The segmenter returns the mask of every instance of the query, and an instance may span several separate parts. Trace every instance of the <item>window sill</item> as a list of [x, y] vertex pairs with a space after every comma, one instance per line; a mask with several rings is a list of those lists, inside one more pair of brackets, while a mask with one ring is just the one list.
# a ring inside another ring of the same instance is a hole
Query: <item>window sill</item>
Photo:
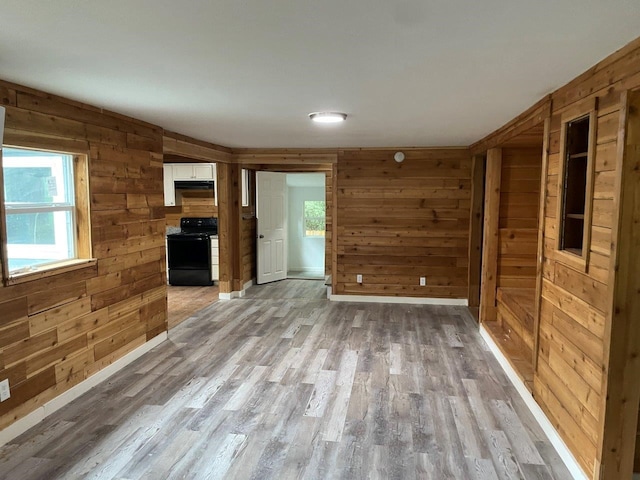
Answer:
[[30, 271], [21, 273], [15, 273], [7, 278], [5, 283], [7, 286], [19, 284], [72, 271], [95, 266], [97, 263], [97, 259], [75, 259], [50, 265], [40, 267]]
[[556, 250], [555, 255], [555, 260], [569, 267], [584, 273], [587, 271], [587, 259], [583, 256], [571, 252], [567, 250]]

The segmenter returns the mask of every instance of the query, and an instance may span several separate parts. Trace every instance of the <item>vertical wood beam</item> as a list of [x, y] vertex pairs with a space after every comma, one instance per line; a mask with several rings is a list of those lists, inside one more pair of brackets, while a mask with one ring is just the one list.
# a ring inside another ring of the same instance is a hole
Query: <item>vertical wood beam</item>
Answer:
[[232, 291], [242, 291], [244, 285], [243, 276], [242, 251], [242, 184], [241, 165], [233, 163], [229, 165], [230, 169], [230, 180], [231, 198], [230, 225], [231, 229], [230, 236], [230, 240], [233, 247], [231, 252], [232, 264]]
[[601, 414], [601, 441], [598, 447], [599, 470], [601, 480], [631, 478], [633, 470], [640, 392], [640, 170], [640, 92], [625, 92], [622, 96], [618, 137], [618, 150], [614, 196], [614, 210], [609, 277], [609, 290], [611, 297], [611, 307], [608, 313], [604, 340], [605, 368]]
[[482, 267], [482, 246], [483, 216], [484, 192], [485, 157], [481, 155], [474, 155], [472, 159], [470, 220], [469, 231], [469, 250], [468, 257], [469, 261], [468, 278], [468, 304], [471, 311], [476, 320], [479, 319], [480, 291]]
[[541, 308], [544, 255], [544, 238], [546, 211], [547, 181], [548, 169], [549, 142], [550, 128], [550, 117], [547, 117], [544, 122], [544, 131], [542, 155], [542, 163], [540, 185], [537, 250], [536, 271], [536, 293], [534, 299], [533, 353], [532, 364], [535, 373], [537, 367], [539, 339], [540, 313]]
[[496, 321], [496, 302], [497, 266], [499, 243], [499, 216], [502, 161], [502, 148], [494, 148], [487, 151], [484, 212], [482, 258], [482, 275], [480, 299], [480, 322]]
[[220, 278], [219, 285], [220, 293], [230, 293], [235, 290], [238, 285], [241, 279], [240, 230], [240, 219], [241, 211], [240, 207], [239, 164], [217, 163], [218, 197], [219, 238], [220, 258]]
[[332, 165], [332, 219], [331, 266], [331, 290], [332, 294], [338, 294], [336, 287], [337, 287], [338, 257], [338, 186], [338, 165], [342, 155], [339, 152], [337, 162]]

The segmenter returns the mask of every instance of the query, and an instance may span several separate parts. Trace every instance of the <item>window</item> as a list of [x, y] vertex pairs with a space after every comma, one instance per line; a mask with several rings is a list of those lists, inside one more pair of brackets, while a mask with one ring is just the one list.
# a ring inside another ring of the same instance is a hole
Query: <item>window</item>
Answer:
[[[79, 158], [66, 153], [5, 147], [2, 152], [2, 163], [7, 262], [9, 276], [25, 273], [50, 267], [71, 260], [88, 257], [88, 235], [83, 235], [83, 240], [79, 240], [78, 232], [86, 228], [79, 228], [79, 223], [84, 227], [88, 217], [86, 213], [78, 212], [78, 193], [75, 188], [78, 166], [85, 163]], [[79, 175], [86, 180], [86, 174]]]
[[324, 237], [325, 235], [326, 214], [325, 201], [305, 200], [303, 207], [303, 232], [305, 237]]
[[582, 115], [574, 115], [570, 118], [563, 118], [561, 133], [561, 141], [558, 207], [559, 211], [558, 250], [569, 253], [582, 265], [586, 265], [589, 247], [591, 215], [591, 211], [593, 155], [593, 143], [595, 136], [595, 104], [590, 112]]
[[250, 173], [248, 169], [241, 169], [242, 183], [242, 207], [250, 206]]

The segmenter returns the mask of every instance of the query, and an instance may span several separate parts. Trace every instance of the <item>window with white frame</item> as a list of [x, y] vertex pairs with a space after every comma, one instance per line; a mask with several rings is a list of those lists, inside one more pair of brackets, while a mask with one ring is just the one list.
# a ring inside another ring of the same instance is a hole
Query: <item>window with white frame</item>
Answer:
[[303, 206], [303, 233], [305, 237], [324, 237], [326, 228], [326, 210], [325, 201], [315, 200], [305, 200]]
[[242, 207], [250, 206], [250, 171], [247, 169], [241, 169], [242, 185]]
[[79, 246], [77, 237], [80, 230], [77, 224], [77, 193], [75, 189], [75, 167], [73, 154], [39, 150], [5, 147], [2, 151], [2, 163], [7, 262], [9, 276], [55, 266], [60, 263], [86, 256], [86, 246]]

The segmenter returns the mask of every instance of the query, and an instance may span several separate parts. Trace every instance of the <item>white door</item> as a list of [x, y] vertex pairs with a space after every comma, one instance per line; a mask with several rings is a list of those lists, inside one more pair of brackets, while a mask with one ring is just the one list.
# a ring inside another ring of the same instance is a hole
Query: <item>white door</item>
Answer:
[[287, 200], [286, 173], [258, 172], [256, 185], [257, 205], [257, 283], [261, 284], [286, 279], [287, 273], [287, 234], [286, 211]]

